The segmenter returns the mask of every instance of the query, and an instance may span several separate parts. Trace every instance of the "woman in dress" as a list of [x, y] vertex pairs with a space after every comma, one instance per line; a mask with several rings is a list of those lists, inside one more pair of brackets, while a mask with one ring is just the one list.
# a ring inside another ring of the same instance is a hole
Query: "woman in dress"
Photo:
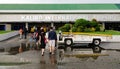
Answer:
[[45, 46], [46, 46], [45, 39], [45, 33], [42, 27], [41, 28], [39, 32], [40, 34], [40, 39], [41, 47], [40, 45], [41, 49], [41, 53], [43, 57], [44, 56]]

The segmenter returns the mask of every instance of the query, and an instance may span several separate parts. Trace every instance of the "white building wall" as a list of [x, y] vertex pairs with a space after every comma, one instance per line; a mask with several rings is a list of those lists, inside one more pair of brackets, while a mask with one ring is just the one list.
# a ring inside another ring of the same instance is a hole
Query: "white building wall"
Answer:
[[96, 21], [120, 21], [120, 14], [116, 13], [118, 14], [110, 14], [104, 13], [106, 14], [101, 14], [97, 13], [95, 14], [91, 13], [93, 14], [0, 14], [0, 22], [26, 22], [37, 21], [41, 22], [42, 21], [75, 21], [77, 19], [83, 18], [88, 20], [92, 20], [94, 18], [98, 20]]

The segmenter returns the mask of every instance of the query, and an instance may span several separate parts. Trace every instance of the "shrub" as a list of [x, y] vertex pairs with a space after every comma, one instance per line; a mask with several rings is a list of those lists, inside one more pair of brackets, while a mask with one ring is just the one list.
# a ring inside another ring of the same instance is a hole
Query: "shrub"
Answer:
[[63, 26], [58, 29], [64, 32], [66, 31]]
[[77, 31], [77, 27], [73, 27], [72, 30], [72, 32], [76, 32]]
[[90, 22], [90, 27], [95, 27], [99, 24], [93, 21]]
[[70, 29], [70, 24], [65, 24], [65, 25], [59, 28], [59, 30], [63, 31], [64, 32], [68, 32]]
[[100, 31], [100, 26], [99, 25], [95, 27], [96, 30], [94, 31]]
[[92, 32], [95, 32], [96, 29], [93, 27], [91, 29]]
[[84, 31], [84, 27], [82, 26], [80, 26], [77, 28], [77, 32], [83, 32]]
[[87, 28], [87, 26], [84, 30], [84, 32], [95, 32], [95, 28], [94, 27], [90, 28]]
[[90, 28], [86, 28], [85, 27], [84, 32], [91, 32], [91, 29]]
[[72, 28], [71, 30], [71, 25], [70, 24], [66, 24], [58, 29], [64, 32], [69, 32], [70, 30], [74, 32], [91, 32], [100, 31], [104, 29], [100, 26], [102, 25], [98, 23], [96, 19], [92, 19], [92, 21], [90, 21], [83, 19], [77, 19], [75, 22], [75, 23]]
[[84, 19], [77, 19], [75, 22], [74, 26], [77, 27], [82, 26], [86, 26], [89, 21], [88, 21]]
[[64, 26], [66, 30], [70, 30], [70, 24], [65, 24]]

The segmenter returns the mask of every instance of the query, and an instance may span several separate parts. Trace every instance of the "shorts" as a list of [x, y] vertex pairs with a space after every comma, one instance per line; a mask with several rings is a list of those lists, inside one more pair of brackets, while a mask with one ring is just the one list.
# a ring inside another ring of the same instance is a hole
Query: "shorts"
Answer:
[[55, 40], [49, 40], [49, 45], [55, 47]]

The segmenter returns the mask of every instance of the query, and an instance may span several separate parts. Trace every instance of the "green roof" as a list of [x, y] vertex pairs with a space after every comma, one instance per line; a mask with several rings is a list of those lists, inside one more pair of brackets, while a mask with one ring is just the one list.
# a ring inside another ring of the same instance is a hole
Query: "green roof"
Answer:
[[118, 4], [0, 4], [0, 10], [119, 10], [120, 9], [120, 5]]
[[116, 5], [120, 10], [120, 4], [116, 4]]

